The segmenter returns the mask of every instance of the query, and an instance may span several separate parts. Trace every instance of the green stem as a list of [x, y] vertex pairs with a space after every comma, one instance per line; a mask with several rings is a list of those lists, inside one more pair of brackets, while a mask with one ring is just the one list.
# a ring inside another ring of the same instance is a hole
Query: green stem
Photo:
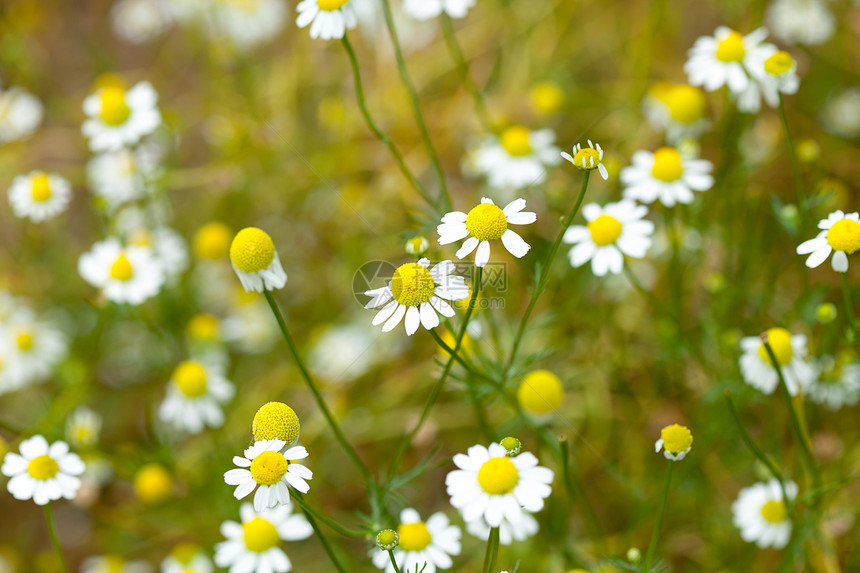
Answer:
[[391, 11], [389, 0], [382, 0], [382, 5], [387, 27], [391, 38], [400, 77], [409, 96], [412, 109], [422, 140], [433, 167], [433, 170], [439, 186], [443, 207], [447, 210], [451, 210], [452, 202], [445, 180], [440, 161], [431, 141], [420, 107], [416, 90], [407, 69]]
[[55, 522], [52, 509], [52, 504], [50, 501], [45, 505], [43, 506], [53, 550], [58, 562], [61, 573], [68, 573], [68, 569], [57, 535]]
[[454, 353], [454, 350], [433, 330], [429, 330], [431, 336], [440, 348], [446, 352], [450, 356], [455, 356], [455, 361], [459, 363], [469, 374], [483, 379], [497, 386], [498, 385], [497, 381], [488, 375], [477, 370], [475, 366], [466, 361], [463, 357]]
[[469, 65], [465, 59], [460, 46], [457, 40], [455, 31], [449, 16], [444, 11], [440, 18], [441, 25], [446, 43], [452, 58], [455, 63], [457, 71], [466, 90], [472, 98], [475, 106], [478, 117], [485, 130], [489, 131], [493, 131], [493, 123], [488, 112], [481, 90], [477, 86], [471, 77], [469, 71]]
[[659, 532], [662, 522], [668, 495], [672, 474], [674, 467], [675, 461], [669, 459], [669, 465], [663, 490], [662, 498], [651, 540], [647, 554], [641, 570], [642, 573], [650, 573], [651, 567], [656, 549], [659, 536]]
[[424, 200], [434, 208], [438, 208], [438, 206], [407, 166], [400, 152], [389, 138], [377, 125], [370, 114], [366, 102], [358, 62], [354, 51], [345, 34], [342, 42], [351, 64], [354, 80], [357, 100], [359, 108], [369, 128], [377, 138], [389, 151], [401, 172]]
[[790, 131], [783, 97], [781, 93], [778, 93], [779, 103], [779, 113], [784, 133], [788, 157], [797, 200], [800, 217], [799, 231], [802, 231], [805, 218], [806, 204], [806, 199], [801, 178], [799, 164], [797, 157], [795, 148]]
[[343, 573], [347, 573], [341, 565], [337, 559], [331, 546], [325, 537], [314, 519], [313, 515], [304, 509], [302, 509], [303, 512], [311, 526], [315, 534], [321, 545], [338, 572]]
[[394, 569], [395, 573], [401, 573], [399, 568], [395, 560], [395, 558], [393, 550], [387, 550], [387, 551], [389, 555], [390, 561]]
[[492, 527], [488, 539], [486, 552], [482, 569], [482, 573], [495, 573], [495, 564], [497, 559], [499, 544], [499, 527]]
[[848, 283], [847, 272], [842, 272], [842, 284], [843, 296], [848, 322], [854, 337], [854, 342], [857, 343], [858, 333], [858, 325], [854, 313], [854, 309], [849, 285]]
[[289, 488], [289, 491], [292, 498], [306, 514], [310, 514], [344, 537], [365, 538], [366, 534], [361, 531], [349, 529], [342, 526], [333, 520], [323, 515], [307, 504], [301, 493]]
[[361, 474], [369, 487], [373, 487], [373, 479], [369, 471], [345, 437], [327, 406], [312, 377], [300, 357], [277, 304], [269, 290], [264, 290], [264, 295], [276, 319], [280, 330], [294, 360], [311, 391], [322, 413], [345, 452]]

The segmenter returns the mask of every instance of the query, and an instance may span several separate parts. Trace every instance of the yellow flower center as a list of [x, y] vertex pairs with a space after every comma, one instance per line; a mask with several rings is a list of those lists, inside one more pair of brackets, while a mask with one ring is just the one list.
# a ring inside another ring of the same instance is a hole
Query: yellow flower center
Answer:
[[30, 476], [37, 480], [47, 480], [53, 478], [59, 471], [58, 463], [54, 459], [47, 455], [42, 455], [35, 458], [29, 462], [27, 470]]
[[716, 54], [717, 59], [723, 62], [741, 62], [745, 55], [745, 49], [743, 43], [743, 36], [739, 33], [735, 31], [731, 31], [724, 39], [719, 42]]
[[201, 313], [192, 317], [188, 324], [186, 329], [189, 337], [194, 340], [207, 342], [216, 341], [219, 336], [219, 332], [220, 328], [218, 319], [214, 316], [209, 314]]
[[466, 225], [468, 230], [471, 235], [481, 241], [488, 240], [497, 239], [501, 237], [507, 229], [508, 224], [507, 219], [502, 210], [498, 206], [488, 203], [482, 203], [471, 209], [467, 216]]
[[253, 273], [266, 269], [273, 261], [275, 254], [274, 244], [270, 236], [258, 228], [249, 227], [242, 230], [235, 236], [230, 247], [230, 255], [233, 265], [242, 272]]
[[32, 332], [27, 331], [23, 331], [18, 334], [16, 338], [16, 342], [18, 347], [21, 351], [27, 351], [31, 349], [34, 345], [34, 340]]
[[298, 437], [300, 432], [300, 424], [297, 416], [293, 409], [281, 402], [269, 402], [261, 407], [255, 414], [252, 424], [252, 431], [255, 441], [278, 439], [284, 441], [288, 444], [292, 444]]
[[392, 294], [399, 303], [406, 306], [418, 306], [429, 300], [433, 296], [436, 285], [430, 272], [423, 266], [417, 263], [407, 263], [402, 265], [394, 272], [391, 283]]
[[193, 250], [196, 256], [200, 258], [215, 260], [226, 257], [230, 248], [232, 234], [229, 227], [222, 223], [218, 222], [209, 222], [200, 227], [195, 234], [193, 240]]
[[400, 540], [400, 547], [405, 551], [420, 551], [424, 549], [431, 543], [432, 539], [424, 521], [415, 523], [398, 525], [398, 533]]
[[790, 70], [794, 65], [794, 59], [788, 52], [780, 50], [771, 56], [765, 61], [764, 66], [766, 72], [772, 75], [778, 76]]
[[105, 123], [111, 126], [117, 126], [123, 124], [128, 118], [131, 112], [130, 108], [125, 101], [125, 92], [121, 87], [110, 86], [102, 89], [100, 93], [101, 107], [100, 116]]
[[279, 482], [287, 472], [289, 463], [281, 452], [271, 451], [265, 451], [254, 458], [251, 464], [250, 469], [252, 476], [257, 483], [268, 486], [273, 485]]
[[485, 492], [491, 495], [499, 495], [511, 492], [518, 482], [519, 477], [517, 469], [511, 460], [507, 457], [500, 457], [490, 459], [482, 465], [478, 473], [478, 483]]
[[[771, 328], [766, 331], [768, 342], [780, 366], [785, 366], [791, 362], [793, 355], [793, 351], [791, 343], [791, 334], [788, 330], [779, 327]], [[766, 364], [772, 364], [764, 344], [761, 344], [759, 348], [759, 356]]]
[[170, 494], [172, 485], [172, 477], [165, 468], [158, 464], [148, 464], [141, 468], [134, 477], [134, 488], [137, 495], [140, 500], [146, 503], [155, 503], [165, 498]]
[[171, 551], [171, 555], [182, 564], [187, 566], [201, 549], [193, 543], [180, 543]]
[[184, 395], [190, 398], [198, 397], [206, 393], [207, 383], [206, 371], [200, 363], [193, 361], [184, 361], [177, 366], [172, 375], [172, 379]]
[[274, 525], [268, 521], [260, 517], [255, 517], [253, 520], [243, 523], [244, 542], [248, 550], [258, 553], [264, 552], [278, 545], [280, 541], [280, 537]]
[[603, 214], [587, 224], [589, 230], [593, 241], [599, 246], [605, 246], [615, 243], [622, 231], [622, 225], [618, 220], [611, 216]]
[[121, 254], [112, 265], [110, 269], [110, 276], [114, 279], [122, 281], [127, 281], [131, 279], [133, 275], [133, 269], [129, 259], [123, 254]]
[[349, 1], [347, 0], [318, 0], [318, 5], [321, 10], [328, 11], [334, 11], [339, 9]]
[[672, 88], [665, 98], [665, 102], [669, 109], [673, 119], [681, 123], [690, 124], [700, 120], [705, 115], [706, 101], [704, 93], [700, 89], [687, 85], [680, 85]]
[[557, 111], [561, 106], [564, 100], [564, 95], [561, 89], [557, 84], [550, 82], [544, 82], [537, 85], [532, 89], [531, 96], [535, 108], [542, 113], [547, 114]]
[[529, 142], [529, 131], [525, 127], [519, 126], [511, 126], [504, 130], [500, 137], [501, 144], [510, 155], [518, 157], [521, 156], [526, 156], [532, 153], [532, 148]]
[[555, 409], [561, 404], [563, 396], [563, 388], [560, 379], [552, 372], [545, 370], [535, 370], [526, 375], [519, 388], [517, 394], [518, 401], [525, 410], [537, 414], [545, 414]]
[[672, 182], [680, 179], [683, 173], [683, 169], [679, 152], [675, 148], [667, 147], [662, 147], [655, 151], [654, 156], [654, 163], [652, 169], [652, 176], [655, 178], [665, 182]]
[[106, 573], [123, 573], [125, 570], [125, 561], [120, 557], [113, 555], [104, 558], [103, 565], [106, 570]]
[[828, 231], [827, 236], [827, 241], [833, 249], [846, 252], [848, 254], [852, 254], [860, 248], [860, 224], [850, 219], [842, 219], [833, 224]]
[[48, 175], [44, 174], [35, 175], [32, 179], [32, 197], [35, 202], [44, 202], [51, 198], [52, 194], [49, 183]]
[[590, 148], [583, 148], [574, 155], [574, 165], [580, 170], [591, 170], [597, 168], [600, 161], [599, 153], [596, 149]]
[[765, 520], [771, 523], [779, 523], [786, 519], [786, 510], [785, 505], [782, 501], [772, 500], [766, 503], [762, 506], [761, 513]]
[[693, 438], [689, 429], [676, 423], [662, 429], [661, 434], [664, 449], [674, 454], [677, 454], [688, 450], [691, 446]]

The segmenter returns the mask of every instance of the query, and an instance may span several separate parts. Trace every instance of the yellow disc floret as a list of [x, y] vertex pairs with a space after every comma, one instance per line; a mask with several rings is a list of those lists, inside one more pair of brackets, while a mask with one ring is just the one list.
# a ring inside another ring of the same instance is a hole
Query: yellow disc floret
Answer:
[[786, 511], [785, 504], [780, 500], [772, 500], [767, 502], [762, 506], [761, 513], [763, 518], [770, 523], [780, 523], [786, 519]]
[[399, 525], [397, 532], [399, 537], [401, 549], [405, 551], [420, 551], [426, 548], [431, 543], [432, 539], [430, 534], [424, 522], [416, 522], [418, 523], [403, 524]]
[[327, 11], [334, 11], [340, 9], [349, 0], [318, 0], [318, 5], [320, 10]]
[[600, 154], [598, 150], [591, 148], [581, 148], [574, 156], [574, 165], [580, 170], [595, 170], [600, 162]]
[[860, 249], [860, 224], [850, 219], [841, 219], [832, 225], [828, 231], [827, 236], [827, 242], [833, 249], [851, 254]]
[[29, 462], [27, 470], [30, 476], [37, 480], [47, 480], [53, 478], [59, 471], [59, 466], [57, 462], [48, 455], [42, 455], [35, 458]]
[[672, 182], [680, 179], [683, 173], [683, 169], [680, 155], [677, 149], [670, 147], [664, 147], [657, 149], [654, 153], [654, 163], [652, 169], [652, 176], [657, 179], [666, 182]]
[[207, 386], [207, 380], [206, 371], [201, 363], [194, 361], [184, 361], [177, 366], [172, 375], [172, 379], [180, 390], [186, 397], [195, 398], [205, 394]]
[[32, 197], [35, 202], [44, 202], [51, 198], [52, 194], [50, 187], [48, 176], [43, 173], [33, 176], [32, 181]]
[[743, 36], [739, 33], [735, 31], [731, 31], [724, 39], [719, 42], [716, 52], [717, 59], [723, 62], [742, 62], [746, 52], [743, 43]]
[[678, 454], [687, 450], [691, 447], [693, 438], [691, 432], [687, 427], [676, 424], [662, 428], [661, 435], [663, 442], [663, 446], [665, 450], [673, 454]]
[[219, 222], [209, 222], [200, 227], [196, 232], [193, 238], [193, 249], [194, 253], [198, 258], [215, 260], [224, 258], [228, 255], [230, 248], [232, 233], [228, 226]]
[[255, 441], [276, 439], [284, 441], [288, 444], [292, 444], [299, 437], [300, 427], [298, 418], [292, 408], [282, 402], [269, 402], [261, 407], [254, 416], [252, 430]]
[[673, 87], [666, 96], [665, 102], [669, 109], [672, 119], [681, 123], [690, 124], [700, 120], [704, 117], [706, 106], [706, 99], [705, 95], [701, 89], [687, 85], [679, 85]]
[[34, 345], [34, 338], [32, 332], [28, 331], [22, 331], [17, 334], [16, 339], [16, 343], [20, 351], [26, 351], [31, 350]]
[[140, 500], [146, 503], [156, 503], [164, 499], [170, 495], [172, 484], [172, 477], [164, 467], [154, 463], [143, 466], [136, 474], [134, 480], [134, 488], [137, 495]]
[[100, 92], [101, 110], [100, 115], [101, 119], [107, 124], [111, 126], [117, 126], [122, 124], [127, 120], [130, 115], [131, 111], [125, 100], [125, 93], [122, 88], [114, 86], [104, 87]]
[[242, 230], [235, 236], [230, 247], [230, 255], [233, 265], [239, 270], [246, 273], [254, 273], [266, 269], [273, 261], [275, 254], [274, 244], [270, 236], [259, 228], [249, 227]]
[[510, 126], [501, 133], [500, 138], [501, 144], [510, 155], [516, 157], [529, 155], [533, 152], [529, 140], [529, 130], [521, 126]]
[[258, 553], [264, 552], [276, 546], [280, 543], [280, 537], [274, 525], [270, 522], [260, 517], [255, 517], [253, 520], [243, 523], [243, 536], [245, 544], [248, 550]]
[[204, 313], [200, 313], [193, 316], [190, 320], [186, 328], [186, 332], [191, 339], [202, 342], [212, 342], [218, 340], [219, 336], [220, 327], [218, 319], [212, 315]]
[[129, 260], [125, 254], [120, 254], [111, 266], [110, 271], [110, 276], [114, 279], [122, 281], [129, 281], [133, 276], [133, 268]]
[[276, 451], [264, 451], [255, 457], [251, 462], [250, 471], [255, 481], [260, 484], [270, 486], [279, 482], [287, 472], [289, 464], [284, 455]]
[[772, 75], [778, 76], [790, 70], [794, 67], [795, 63], [794, 59], [788, 52], [780, 50], [767, 59], [764, 64], [764, 68], [766, 72]]
[[433, 296], [436, 285], [432, 276], [428, 269], [417, 263], [407, 263], [397, 268], [392, 277], [391, 288], [394, 298], [401, 304], [407, 306], [418, 306], [428, 301]]
[[561, 106], [564, 100], [564, 93], [558, 85], [552, 82], [543, 82], [536, 85], [531, 91], [531, 97], [534, 107], [540, 112], [544, 114], [549, 114], [558, 110]]
[[589, 230], [594, 243], [599, 246], [606, 246], [614, 243], [619, 237], [622, 231], [622, 225], [615, 217], [603, 214], [587, 224]]
[[526, 375], [520, 385], [517, 394], [518, 401], [525, 410], [537, 414], [547, 414], [560, 406], [563, 396], [563, 388], [560, 379], [553, 373], [547, 370], [535, 370]]
[[471, 209], [467, 216], [466, 223], [467, 229], [471, 235], [481, 241], [488, 240], [497, 239], [501, 237], [507, 229], [508, 221], [501, 208], [491, 203], [483, 203]]
[[[791, 362], [793, 355], [793, 351], [791, 343], [791, 334], [788, 330], [779, 327], [771, 328], [766, 331], [768, 342], [780, 366], [786, 366]], [[772, 364], [764, 344], [761, 344], [759, 348], [759, 357], [767, 364]]]
[[491, 495], [498, 495], [510, 493], [517, 484], [519, 480], [518, 470], [509, 457], [501, 457], [499, 458], [491, 458], [481, 466], [477, 477], [480, 487], [487, 493]]

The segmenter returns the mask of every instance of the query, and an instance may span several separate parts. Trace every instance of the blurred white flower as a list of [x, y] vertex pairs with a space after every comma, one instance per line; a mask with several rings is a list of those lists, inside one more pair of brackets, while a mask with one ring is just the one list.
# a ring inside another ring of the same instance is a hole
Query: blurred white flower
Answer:
[[656, 129], [666, 131], [666, 140], [670, 143], [674, 144], [690, 138], [696, 139], [710, 127], [710, 122], [706, 116], [707, 108], [707, 99], [702, 89], [684, 84], [674, 84], [667, 82], [657, 82], [650, 88], [643, 101], [643, 112], [648, 123]]
[[[748, 542], [755, 542], [758, 547], [763, 548], [772, 547], [778, 550], [786, 546], [792, 533], [792, 522], [788, 515], [779, 481], [775, 477], [767, 482], [757, 483], [740, 491], [732, 507], [734, 525], [740, 530], [741, 537]], [[794, 482], [786, 481], [784, 485], [788, 497], [794, 500], [798, 489]]]
[[112, 6], [110, 13], [110, 21], [114, 34], [122, 40], [132, 44], [144, 44], [150, 42], [165, 32], [170, 26], [172, 22], [167, 4], [173, 0], [120, 0]]
[[835, 411], [840, 409], [844, 406], [853, 406], [860, 402], [860, 364], [852, 361], [850, 353], [835, 360], [832, 356], [823, 356], [818, 362], [820, 373], [820, 378], [814, 381], [807, 389], [807, 395], [811, 401], [825, 406], [829, 409]]
[[531, 131], [521, 126], [515, 125], [507, 128], [498, 135], [489, 136], [475, 149], [469, 152], [468, 160], [475, 172], [486, 177], [490, 186], [496, 190], [507, 189], [518, 190], [527, 187], [541, 184], [546, 179], [546, 166], [552, 166], [560, 163], [559, 153], [560, 149], [554, 145], [555, 133], [550, 129]]
[[659, 200], [665, 207], [673, 207], [676, 203], [689, 204], [693, 202], [694, 196], [693, 191], [703, 192], [711, 188], [715, 180], [710, 174], [714, 167], [709, 161], [682, 155], [675, 147], [662, 147], [652, 153], [644, 150], [636, 151], [633, 155], [631, 165], [621, 170], [620, 179], [624, 186], [623, 197], [630, 199], [634, 199], [646, 204]]
[[94, 152], [115, 151], [127, 146], [133, 146], [144, 136], [153, 132], [163, 122], [157, 106], [158, 95], [149, 82], [140, 82], [127, 91], [117, 86], [102, 87], [83, 101], [83, 109], [87, 117], [81, 128], [82, 133], [89, 141], [90, 150]]
[[78, 448], [95, 445], [98, 441], [99, 435], [102, 425], [102, 420], [101, 416], [86, 406], [79, 406], [67, 417], [65, 435], [70, 444]]
[[310, 38], [327, 40], [343, 38], [346, 30], [355, 28], [357, 24], [356, 14], [349, 0], [302, 0], [297, 6], [297, 15], [296, 23], [299, 28], [304, 28], [310, 25]]
[[85, 559], [81, 565], [81, 573], [151, 573], [155, 570], [150, 564], [144, 561], [128, 561], [116, 555], [106, 555], [104, 556], [92, 556]]
[[159, 408], [158, 414], [160, 419], [178, 430], [194, 434], [200, 433], [205, 427], [216, 428], [221, 426], [225, 418], [221, 406], [231, 399], [235, 393], [235, 387], [225, 376], [221, 368], [216, 365], [190, 360], [182, 362], [175, 368], [167, 385], [166, 395]]
[[835, 31], [835, 18], [823, 0], [775, 0], [768, 8], [766, 14], [766, 23], [776, 37], [790, 45], [797, 44], [814, 45], [824, 43], [832, 37]]
[[43, 106], [39, 99], [22, 88], [13, 86], [6, 90], [0, 90], [0, 144], [24, 139], [30, 136], [38, 127], [41, 122], [43, 114]]
[[9, 202], [15, 215], [20, 218], [27, 218], [34, 222], [40, 222], [52, 218], [65, 210], [71, 200], [72, 191], [70, 183], [62, 177], [53, 173], [47, 173], [37, 170], [25, 175], [19, 175], [14, 178], [8, 193]]
[[102, 290], [105, 297], [114, 302], [137, 305], [159, 293], [165, 280], [164, 268], [152, 249], [148, 247], [132, 246], [123, 247], [118, 239], [110, 238], [94, 244], [90, 251], [80, 256], [78, 263], [78, 271], [82, 278], [92, 285]]
[[843, 138], [850, 139], [860, 136], [860, 88], [852, 87], [830, 96], [825, 103], [821, 113], [822, 124], [828, 132]]
[[[806, 343], [808, 338], [804, 335], [794, 335], [784, 328], [776, 327], [767, 330], [768, 342], [772, 349], [785, 379], [788, 390], [791, 395], [796, 395], [813, 383], [817, 376], [816, 368], [805, 361], [807, 353]], [[740, 369], [745, 382], [766, 394], [772, 394], [780, 381], [760, 336], [743, 337], [740, 343], [742, 353], [740, 360]]]
[[425, 20], [439, 16], [443, 12], [452, 18], [462, 18], [466, 16], [470, 8], [475, 5], [476, 0], [404, 0], [403, 7], [405, 13], [418, 20]]
[[0, 394], [17, 390], [31, 383], [44, 381], [51, 375], [56, 367], [67, 355], [67, 343], [65, 335], [52, 323], [41, 319], [30, 309], [25, 306], [21, 306], [13, 311], [0, 325], [0, 338], [4, 339], [0, 347], [0, 356], [3, 360], [2, 371], [6, 373], [0, 388]]
[[88, 184], [94, 194], [104, 198], [111, 210], [121, 204], [143, 198], [150, 190], [149, 184], [159, 172], [159, 151], [145, 142], [134, 149], [123, 148], [116, 151], [99, 154], [92, 157], [87, 164], [87, 176]]

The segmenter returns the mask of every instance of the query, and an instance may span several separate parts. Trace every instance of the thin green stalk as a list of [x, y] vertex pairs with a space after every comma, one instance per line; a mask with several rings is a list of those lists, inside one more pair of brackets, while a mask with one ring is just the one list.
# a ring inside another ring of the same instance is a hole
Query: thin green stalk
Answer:
[[382, 0], [382, 5], [387, 27], [391, 38], [400, 77], [409, 96], [412, 109], [422, 140], [433, 167], [433, 170], [439, 186], [443, 207], [448, 211], [452, 206], [452, 202], [444, 176], [440, 161], [431, 141], [420, 107], [416, 90], [409, 74], [398, 37], [391, 10], [389, 0]]
[[495, 573], [495, 566], [497, 558], [499, 545], [499, 527], [493, 527], [490, 531], [482, 571], [484, 573]]
[[401, 573], [400, 569], [397, 564], [395, 558], [393, 550], [387, 550], [387, 551], [389, 555], [390, 561], [394, 569], [395, 573]]
[[[562, 470], [564, 484], [567, 490], [568, 498], [572, 503], [578, 494], [578, 500], [582, 507], [586, 525], [593, 540], [601, 539], [604, 537], [602, 525], [588, 495], [585, 493], [585, 484], [584, 480], [576, 478], [571, 469], [572, 461], [572, 457], [570, 452], [569, 441], [566, 435], [558, 436], [559, 452]], [[545, 441], [550, 445], [549, 440]], [[539, 439], [541, 435], [539, 432]]]
[[779, 103], [779, 113], [784, 133], [788, 157], [797, 200], [800, 217], [800, 223], [799, 230], [802, 231], [805, 218], [806, 204], [806, 199], [801, 178], [800, 169], [793, 140], [790, 131], [783, 97], [781, 93], [778, 93]]
[[66, 564], [64, 556], [57, 535], [55, 522], [52, 509], [52, 504], [50, 501], [45, 505], [43, 506], [53, 550], [57, 559], [61, 573], [68, 573], [69, 570]]
[[371, 116], [366, 103], [358, 62], [354, 50], [345, 34], [341, 40], [350, 61], [354, 79], [357, 101], [361, 112], [369, 128], [381, 143], [386, 146], [400, 170], [414, 188], [429, 205], [438, 209], [436, 201], [432, 199], [422, 185], [413, 174], [406, 164], [401, 154], [397, 148], [384, 132], [379, 128]]
[[541, 267], [540, 276], [535, 286], [528, 306], [518, 328], [517, 334], [514, 340], [511, 352], [503, 373], [502, 381], [506, 380], [515, 359], [524, 335], [525, 331], [538, 299], [544, 290], [549, 280], [551, 269], [565, 233], [579, 209], [584, 199], [587, 189], [591, 171], [585, 171], [581, 188], [577, 201], [567, 217], [562, 222], [562, 227], [554, 242], [546, 259]]
[[489, 131], [493, 131], [493, 124], [488, 111], [481, 91], [470, 76], [468, 63], [465, 59], [461, 48], [458, 42], [454, 28], [449, 16], [444, 11], [440, 18], [441, 25], [446, 43], [452, 58], [455, 63], [457, 71], [466, 90], [472, 98], [475, 106], [478, 117], [485, 130]]
[[343, 573], [347, 573], [341, 565], [337, 559], [331, 546], [320, 529], [311, 513], [302, 508], [303, 513], [308, 521], [321, 545], [338, 572]]
[[498, 382], [486, 374], [476, 369], [475, 366], [467, 362], [462, 356], [454, 354], [454, 351], [434, 330], [430, 330], [429, 332], [439, 347], [451, 356], [455, 356], [455, 361], [459, 363], [469, 374], [483, 379], [497, 386], [498, 386]]
[[854, 339], [854, 343], [857, 343], [858, 339], [858, 327], [854, 312], [854, 309], [851, 294], [850, 287], [848, 283], [847, 272], [842, 272], [842, 284], [843, 296], [847, 317]]
[[366, 534], [362, 531], [350, 529], [342, 526], [333, 520], [323, 515], [308, 505], [301, 494], [289, 487], [289, 491], [292, 498], [306, 514], [312, 515], [318, 520], [325, 524], [342, 536], [356, 538], [365, 538]]
[[283, 337], [297, 366], [310, 389], [319, 407], [336, 437], [347, 455], [362, 475], [368, 487], [374, 487], [374, 481], [369, 471], [345, 437], [327, 406], [312, 377], [299, 355], [279, 308], [270, 291], [266, 289], [264, 295], [275, 317]]
[[661, 502], [658, 513], [656, 522], [647, 554], [641, 570], [642, 573], [650, 573], [651, 567], [656, 549], [659, 536], [659, 532], [662, 522], [671, 481], [672, 474], [674, 467], [675, 461], [669, 459], [669, 467], [666, 476]]

